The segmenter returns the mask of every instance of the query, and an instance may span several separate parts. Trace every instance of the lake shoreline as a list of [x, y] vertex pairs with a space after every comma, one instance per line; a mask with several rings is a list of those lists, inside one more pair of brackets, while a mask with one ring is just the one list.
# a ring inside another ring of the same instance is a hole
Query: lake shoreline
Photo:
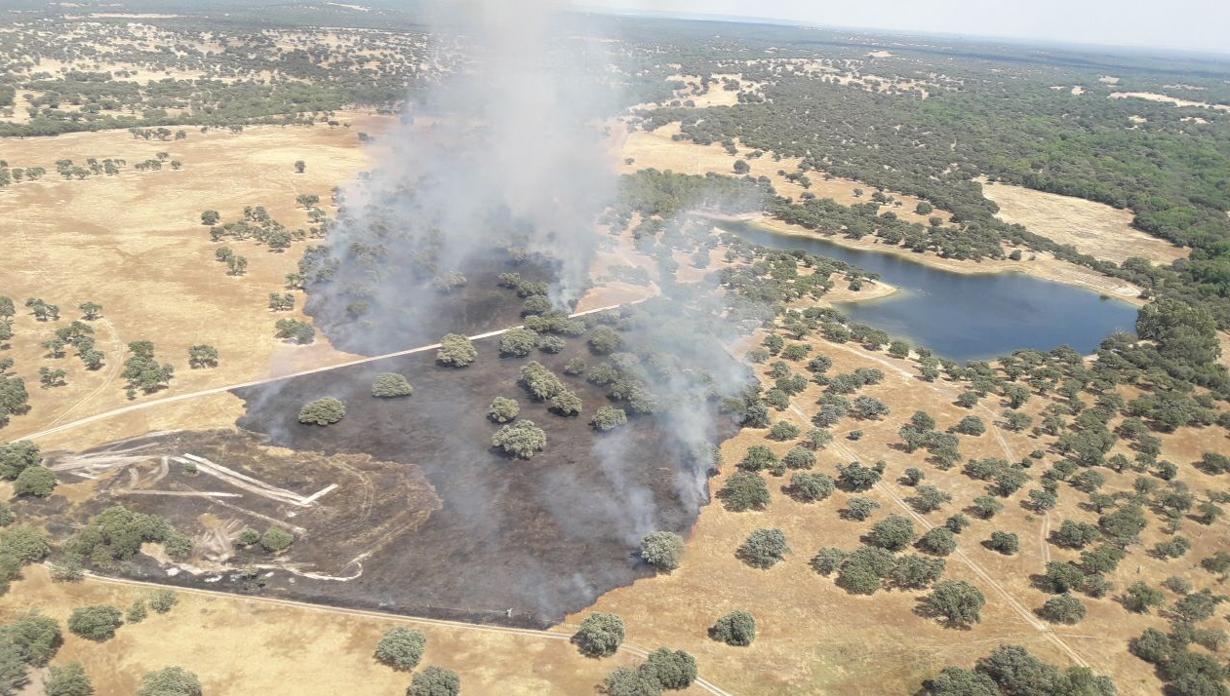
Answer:
[[878, 237], [867, 237], [872, 241], [854, 240], [835, 234], [827, 235], [801, 226], [783, 222], [762, 213], [727, 215], [704, 213], [704, 217], [716, 222], [726, 222], [752, 225], [774, 234], [822, 241], [855, 251], [885, 254], [935, 269], [965, 275], [1019, 274], [1076, 287], [1141, 307], [1146, 302], [1139, 297], [1141, 289], [1134, 285], [1061, 260], [1043, 252], [1038, 252], [1034, 261], [987, 260], [973, 261], [942, 258], [933, 253], [917, 253], [903, 247], [880, 243]]

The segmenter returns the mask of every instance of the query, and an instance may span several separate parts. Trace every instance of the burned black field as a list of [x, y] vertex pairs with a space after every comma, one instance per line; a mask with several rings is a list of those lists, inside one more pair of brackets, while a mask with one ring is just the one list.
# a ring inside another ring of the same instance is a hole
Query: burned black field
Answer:
[[[524, 359], [500, 358], [495, 338], [476, 343], [480, 357], [472, 366], [460, 369], [437, 366], [432, 353], [410, 355], [234, 392], [248, 403], [240, 427], [267, 436], [272, 444], [311, 452], [365, 454], [379, 461], [398, 462], [421, 469], [442, 505], [414, 530], [391, 540], [377, 553], [362, 561], [362, 575], [345, 583], [271, 577], [270, 585], [308, 599], [421, 614], [539, 625], [548, 624], [590, 603], [599, 594], [651, 572], [634, 556], [640, 536], [652, 530], [688, 531], [697, 515], [699, 502], [681, 491], [690, 457], [656, 417], [633, 418], [623, 430], [599, 435], [587, 424], [595, 409], [608, 403], [605, 392], [577, 377], [562, 376], [565, 362], [580, 355], [593, 362], [578, 338], [561, 355], [536, 354]], [[490, 445], [498, 426], [485, 418], [488, 405], [495, 396], [515, 397], [522, 405], [520, 418], [532, 420], [547, 432], [547, 449], [528, 460], [511, 459]], [[584, 413], [573, 418], [553, 414], [545, 403], [534, 403], [517, 383], [520, 366], [535, 358], [562, 378], [584, 401]], [[298, 423], [299, 405], [326, 395], [343, 400], [347, 410], [344, 420], [326, 427]], [[414, 395], [403, 399], [377, 399], [369, 394], [373, 379], [382, 372], [403, 373], [414, 386]]]

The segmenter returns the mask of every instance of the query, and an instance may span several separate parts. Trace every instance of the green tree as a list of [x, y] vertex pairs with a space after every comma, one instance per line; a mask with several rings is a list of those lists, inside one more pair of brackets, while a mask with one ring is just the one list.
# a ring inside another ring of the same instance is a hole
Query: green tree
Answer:
[[455, 672], [436, 666], [428, 666], [421, 672], [414, 675], [410, 685], [406, 692], [407, 696], [457, 696], [461, 693], [460, 678]]
[[42, 615], [36, 610], [30, 610], [2, 629], [3, 634], [20, 648], [26, 662], [35, 667], [45, 667], [58, 651], [62, 643], [62, 635], [58, 624], [54, 619]]
[[499, 345], [500, 355], [506, 357], [526, 357], [534, 350], [538, 341], [538, 334], [527, 329], [515, 328], [504, 333], [501, 337]]
[[117, 630], [123, 623], [123, 613], [117, 608], [107, 605], [94, 605], [90, 606], [80, 607], [73, 610], [68, 621], [69, 630], [75, 634], [87, 639], [101, 642], [112, 638]]
[[957, 544], [953, 531], [945, 527], [935, 527], [924, 533], [917, 543], [918, 548], [928, 553], [939, 556], [946, 556], [956, 550]]
[[419, 664], [426, 647], [426, 638], [421, 632], [405, 627], [398, 626], [388, 630], [382, 637], [376, 647], [375, 656], [379, 661], [396, 669], [408, 671], [412, 670]]
[[383, 373], [378, 375], [373, 382], [371, 389], [371, 396], [379, 398], [395, 398], [411, 396], [413, 392], [413, 387], [404, 375], [397, 373]]
[[722, 501], [725, 508], [730, 511], [739, 512], [750, 510], [763, 510], [770, 501], [770, 494], [767, 485], [761, 477], [754, 473], [743, 471], [739, 471], [730, 475], [722, 489], [716, 494]]
[[49, 469], [41, 466], [34, 466], [23, 470], [18, 476], [14, 484], [14, 493], [18, 496], [32, 496], [42, 498], [48, 497], [53, 491], [57, 484], [55, 476]]
[[217, 367], [219, 363], [219, 354], [217, 349], [211, 345], [203, 344], [198, 344], [190, 347], [188, 351], [189, 360], [189, 364], [192, 369], [210, 368]]
[[70, 662], [62, 666], [51, 666], [44, 687], [45, 696], [92, 696], [95, 692], [94, 688], [83, 667], [80, 662]]
[[1040, 616], [1050, 622], [1074, 625], [1084, 618], [1086, 614], [1086, 609], [1079, 599], [1069, 594], [1062, 594], [1048, 599], [1038, 611]]
[[477, 359], [477, 351], [470, 340], [463, 336], [455, 334], [448, 334], [441, 339], [441, 346], [437, 352], [436, 361], [444, 365], [459, 368], [472, 364]]
[[646, 662], [636, 668], [625, 666], [618, 667], [605, 678], [601, 686], [601, 692], [607, 696], [659, 696], [662, 692], [662, 686], [653, 667]]
[[994, 531], [985, 543], [986, 547], [1005, 555], [1011, 555], [1016, 553], [1019, 548], [1019, 537], [1014, 533], [999, 531]]
[[1137, 581], [1128, 587], [1122, 600], [1124, 607], [1133, 612], [1143, 614], [1149, 613], [1150, 609], [1161, 605], [1164, 601], [1164, 594], [1159, 590], [1151, 587], [1143, 581]]
[[83, 318], [87, 321], [92, 321], [102, 317], [103, 306], [95, 302], [86, 302], [79, 305], [79, 310], [83, 313]]
[[976, 587], [964, 581], [956, 580], [945, 580], [937, 584], [931, 593], [920, 600], [920, 608], [926, 615], [941, 619], [946, 626], [960, 628], [967, 628], [972, 624], [980, 622], [980, 613], [985, 603], [985, 597]]
[[581, 623], [578, 631], [574, 635], [572, 640], [578, 647], [581, 653], [589, 657], [607, 657], [615, 654], [624, 639], [625, 633], [624, 621], [616, 615], [607, 613], [593, 613], [586, 617]]
[[770, 528], [761, 528], [753, 531], [737, 550], [736, 556], [749, 565], [761, 569], [768, 569], [783, 559], [785, 554], [790, 552], [785, 535], [780, 529]]
[[665, 648], [659, 648], [648, 655], [647, 662], [652, 668], [663, 689], [680, 690], [688, 688], [695, 680], [697, 676], [697, 666], [695, 658], [684, 650], [672, 650]]
[[260, 544], [267, 552], [274, 553], [279, 553], [284, 551], [290, 547], [295, 541], [295, 537], [290, 533], [277, 526], [270, 526], [261, 536]]
[[515, 419], [519, 413], [519, 403], [514, 399], [503, 397], [495, 397], [489, 407], [487, 414], [488, 419], [496, 423], [507, 423]]
[[220, 214], [214, 210], [205, 210], [201, 215], [201, 221], [202, 225], [209, 226], [217, 225], [221, 218]]
[[500, 448], [507, 454], [520, 459], [527, 459], [546, 448], [546, 433], [531, 420], [520, 420], [503, 426], [492, 437], [492, 446]]
[[792, 498], [801, 502], [815, 502], [823, 500], [829, 497], [835, 489], [835, 482], [825, 474], [797, 473], [791, 477], [787, 492]]
[[890, 515], [873, 526], [868, 536], [868, 542], [873, 546], [893, 552], [899, 551], [907, 547], [914, 540], [915, 534], [913, 523], [907, 518], [897, 515]]
[[321, 426], [326, 426], [339, 422], [345, 415], [346, 410], [344, 402], [332, 397], [324, 397], [308, 403], [303, 406], [298, 415], [298, 422], [305, 424], [313, 424]]
[[203, 696], [202, 686], [195, 674], [177, 666], [173, 666], [145, 674], [135, 696]]
[[174, 591], [167, 589], [164, 589], [153, 592], [149, 599], [149, 607], [159, 614], [165, 614], [169, 612], [178, 601], [178, 597]]
[[647, 534], [640, 542], [640, 555], [643, 560], [657, 569], [669, 573], [678, 567], [684, 551], [684, 541], [679, 535], [668, 531], [658, 531]]
[[626, 413], [623, 409], [609, 406], [602, 406], [596, 411], [594, 417], [590, 420], [590, 425], [600, 432], [607, 432], [626, 425], [628, 421]]
[[709, 630], [709, 634], [712, 639], [733, 646], [749, 646], [755, 640], [757, 627], [753, 615], [745, 611], [734, 611], [720, 618]]

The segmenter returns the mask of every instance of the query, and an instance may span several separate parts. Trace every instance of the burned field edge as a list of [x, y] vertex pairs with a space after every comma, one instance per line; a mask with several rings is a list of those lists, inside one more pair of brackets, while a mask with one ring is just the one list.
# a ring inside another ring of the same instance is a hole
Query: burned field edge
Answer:
[[[596, 434], [587, 423], [594, 410], [608, 402], [604, 392], [579, 376], [562, 378], [586, 404], [581, 416], [566, 417], [549, 412], [547, 404], [530, 400], [517, 382], [517, 368], [534, 358], [560, 375], [566, 362], [582, 353], [575, 345], [557, 355], [540, 354], [526, 359], [501, 358], [494, 338], [477, 342], [478, 361], [463, 369], [438, 366], [430, 354], [407, 356], [235, 392], [249, 407], [238, 426], [267, 436], [273, 445], [328, 454], [361, 452], [375, 458], [420, 467], [443, 505], [410, 535], [393, 540], [381, 555], [365, 560], [363, 575], [347, 583], [296, 582], [275, 585], [278, 591], [312, 600], [433, 616], [546, 626], [585, 606], [601, 593], [651, 574], [634, 554], [643, 533], [664, 530], [687, 534], [700, 511], [679, 496], [677, 477], [688, 454], [654, 416], [634, 417], [620, 433]], [[491, 436], [499, 427], [485, 418], [488, 405], [495, 396], [515, 397], [522, 405], [520, 420], [530, 419], [546, 431], [547, 449], [528, 460], [511, 459], [491, 446]], [[345, 419], [327, 428], [297, 423], [298, 405], [325, 396], [337, 397], [348, 405]], [[375, 399], [368, 394], [372, 380], [382, 372], [404, 373], [414, 386], [415, 394], [407, 399]], [[595, 452], [595, 440], [612, 452]]]

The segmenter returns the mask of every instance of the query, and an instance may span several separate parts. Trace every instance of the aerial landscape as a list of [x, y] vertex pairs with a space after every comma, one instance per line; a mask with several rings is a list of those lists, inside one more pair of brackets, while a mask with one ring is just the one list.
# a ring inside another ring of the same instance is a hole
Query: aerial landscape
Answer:
[[908, 10], [880, 21], [858, 9], [785, 12], [811, 3], [702, 3], [457, 0], [0, 0], [0, 696], [454, 694], [1061, 696], [1230, 696], [1230, 129], [1230, 9], [1210, 7], [1199, 28], [1151, 25], [1130, 11], [1083, 36], [1079, 8], [1061, 31], [1011, 31], [984, 17], [944, 28]]

